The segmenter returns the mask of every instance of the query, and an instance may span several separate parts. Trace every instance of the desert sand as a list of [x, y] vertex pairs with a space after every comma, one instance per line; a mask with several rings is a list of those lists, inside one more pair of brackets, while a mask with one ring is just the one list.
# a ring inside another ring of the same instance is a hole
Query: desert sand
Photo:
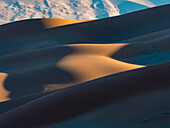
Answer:
[[169, 100], [170, 84], [170, 41], [169, 43], [170, 35], [170, 18], [169, 13], [170, 9], [170, 5], [165, 5], [131, 13], [119, 16], [89, 21], [81, 21], [62, 19], [37, 19], [20, 21], [3, 25], [0, 26], [0, 36], [1, 40], [0, 45], [0, 127], [5, 128], [30, 128], [34, 127], [57, 128], [152, 128], [166, 128], [170, 127], [170, 104]]

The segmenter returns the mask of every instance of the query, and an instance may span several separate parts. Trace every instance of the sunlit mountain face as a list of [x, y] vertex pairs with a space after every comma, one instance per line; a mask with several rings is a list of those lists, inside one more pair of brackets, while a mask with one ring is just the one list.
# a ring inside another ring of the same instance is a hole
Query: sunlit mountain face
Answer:
[[156, 6], [170, 3], [170, 1], [168, 0], [0, 0], [0, 24], [6, 23], [19, 20], [37, 18], [65, 18], [70, 19], [83, 20], [101, 18], [114, 16], [131, 12], [147, 8]]

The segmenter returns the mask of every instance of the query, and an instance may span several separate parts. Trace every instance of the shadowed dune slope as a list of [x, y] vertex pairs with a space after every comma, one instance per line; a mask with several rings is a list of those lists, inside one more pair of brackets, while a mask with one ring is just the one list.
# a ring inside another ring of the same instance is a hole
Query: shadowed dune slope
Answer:
[[118, 128], [135, 128], [139, 127], [154, 128], [157, 126], [163, 127], [170, 126], [169, 119], [169, 90], [170, 82], [169, 78], [170, 72], [170, 17], [169, 13], [170, 9], [170, 5], [166, 5], [119, 16], [91, 21], [81, 21], [61, 19], [42, 19], [26, 20], [12, 23], [0, 26], [0, 120], [0, 127], [5, 128], [49, 127], [70, 128], [74, 127], [83, 128], [101, 128], [109, 128], [113, 127]]
[[112, 57], [116, 58], [116, 59], [130, 63], [140, 64], [145, 65], [149, 65], [162, 63], [168, 61], [169, 61], [170, 55], [170, 42], [169, 44], [170, 36], [170, 29], [167, 29], [165, 30], [149, 34], [128, 40], [123, 41], [121, 42], [125, 42], [130, 43], [124, 47], [123, 47], [118, 51], [115, 53], [114, 53]]
[[33, 33], [44, 30], [45, 29], [56, 27], [63, 26], [71, 24], [74, 24], [83, 22], [87, 22], [89, 20], [72, 20], [68, 19], [52, 18], [46, 18], [44, 19], [36, 19], [19, 21], [11, 23], [5, 24], [6, 25], [1, 25], [0, 29], [1, 29], [0, 31], [1, 35], [6, 36], [13, 36], [11, 37], [21, 36], [26, 34]]
[[155, 90], [168, 89], [170, 84], [169, 81], [170, 70], [169, 69], [170, 63], [163, 64], [136, 70], [122, 73], [109, 76], [78, 85], [67, 88], [57, 92], [51, 94], [28, 103], [20, 107], [7, 112], [1, 115], [0, 118], [1, 123], [0, 125], [1, 127], [10, 126], [8, 127], [15, 125], [15, 127], [32, 127], [51, 124], [59, 122], [89, 111], [98, 107], [105, 105], [109, 103], [113, 103], [122, 99], [141, 94], [142, 93], [151, 92]]

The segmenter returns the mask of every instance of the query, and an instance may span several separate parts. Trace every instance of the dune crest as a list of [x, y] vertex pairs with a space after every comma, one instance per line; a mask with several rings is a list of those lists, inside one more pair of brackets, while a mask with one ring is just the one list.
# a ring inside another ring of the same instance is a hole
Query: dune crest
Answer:
[[49, 28], [51, 28], [63, 26], [72, 24], [85, 22], [90, 21], [92, 20], [77, 20], [65, 19], [57, 18], [59, 19], [55, 18], [48, 18], [50, 19], [47, 18], [45, 19], [41, 19], [42, 23], [46, 29]]
[[120, 48], [125, 46], [128, 44], [75, 44], [71, 45], [67, 45], [75, 50], [74, 51], [72, 54], [66, 56], [59, 61], [56, 65], [58, 67], [68, 72], [74, 76], [75, 80], [75, 81], [66, 84], [58, 84], [55, 86], [54, 84], [45, 86], [45, 90], [52, 91], [50, 90], [55, 90], [55, 87], [65, 87], [81, 83], [91, 80], [106, 76], [108, 75], [117, 73], [129, 70], [140, 68], [144, 67], [145, 66], [139, 65], [131, 64], [119, 61], [112, 58], [110, 56], [120, 49]]

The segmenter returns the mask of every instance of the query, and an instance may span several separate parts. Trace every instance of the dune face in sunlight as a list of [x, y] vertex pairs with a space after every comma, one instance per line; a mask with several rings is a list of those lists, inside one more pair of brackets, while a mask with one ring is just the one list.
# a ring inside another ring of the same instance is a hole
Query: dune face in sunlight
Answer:
[[[128, 44], [80, 44], [78, 45], [70, 45], [68, 46], [75, 50], [72, 51], [75, 51], [71, 54], [67, 56], [66, 56], [57, 63], [57, 66], [73, 75], [75, 79], [76, 80], [70, 83], [64, 84], [64, 86], [68, 85], [67, 86], [81, 83], [87, 81], [95, 79], [106, 76], [112, 74], [121, 72], [138, 68], [145, 67], [138, 65], [130, 64], [116, 60], [110, 57], [110, 55], [114, 54], [117, 51], [122, 47], [123, 47]], [[50, 85], [49, 85], [45, 87], [47, 90], [48, 86], [51, 90]], [[55, 89], [55, 87], [53, 84], [53, 89]]]
[[[27, 128], [38, 127], [49, 128], [53, 127], [62, 128], [72, 128], [76, 127], [81, 128], [114, 128], [145, 128], [166, 127], [170, 126], [169, 120], [170, 104], [169, 102], [170, 82], [169, 78], [170, 74], [170, 23], [170, 5], [167, 5], [131, 13], [121, 16], [89, 21], [82, 21], [62, 19], [37, 19], [20, 21], [0, 26], [0, 98], [0, 128]], [[152, 4], [144, 0], [138, 2], [146, 4], [152, 6]], [[130, 1], [136, 2], [135, 0]]]
[[8, 96], [10, 92], [9, 91], [5, 89], [4, 85], [5, 81], [8, 76], [8, 74], [4, 73], [0, 73], [0, 102], [4, 101], [9, 100]]
[[75, 20], [63, 19], [59, 19], [52, 18], [48, 19], [42, 19], [42, 24], [43, 24], [45, 28], [50, 28], [62, 26], [72, 24], [84, 22], [87, 22], [89, 20]]

